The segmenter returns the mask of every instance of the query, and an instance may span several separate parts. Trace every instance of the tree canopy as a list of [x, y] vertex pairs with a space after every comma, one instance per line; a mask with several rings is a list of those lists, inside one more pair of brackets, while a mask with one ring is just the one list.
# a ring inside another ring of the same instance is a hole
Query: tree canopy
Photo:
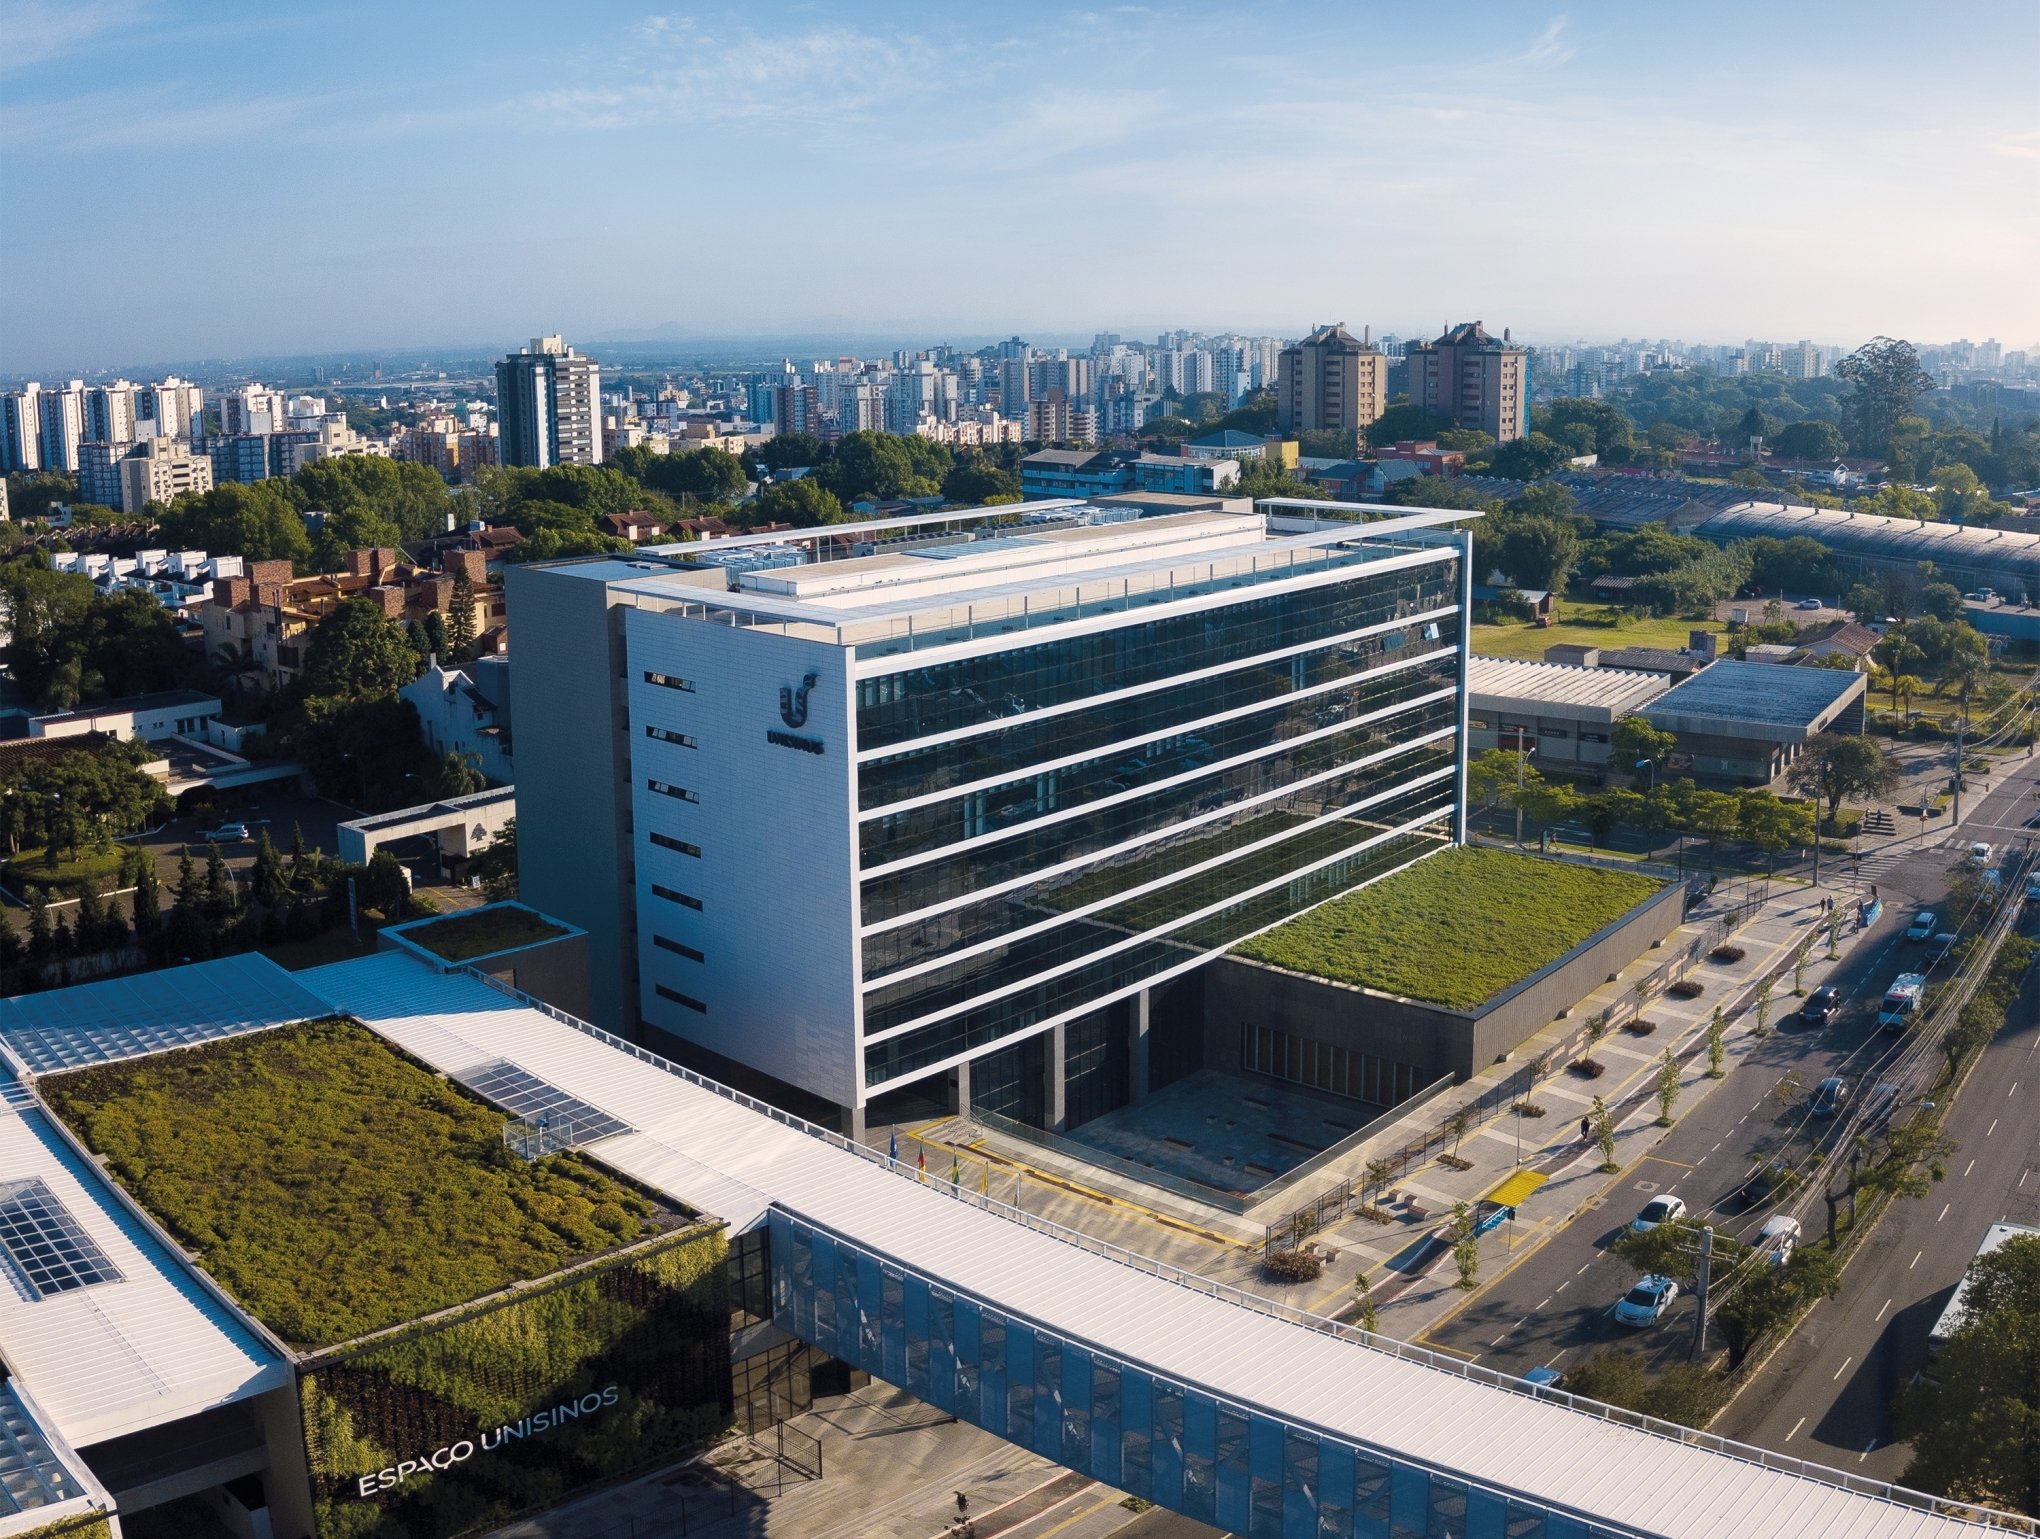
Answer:
[[369, 700], [390, 695], [420, 673], [419, 657], [406, 640], [404, 631], [369, 600], [356, 598], [345, 600], [312, 629], [306, 648], [303, 684], [309, 695]]
[[1843, 409], [1856, 447], [1866, 453], [1881, 454], [1890, 448], [1893, 430], [1900, 419], [1911, 413], [1915, 401], [1934, 384], [1919, 362], [1916, 351], [1909, 342], [1880, 335], [1838, 362], [1832, 373], [1849, 387]]

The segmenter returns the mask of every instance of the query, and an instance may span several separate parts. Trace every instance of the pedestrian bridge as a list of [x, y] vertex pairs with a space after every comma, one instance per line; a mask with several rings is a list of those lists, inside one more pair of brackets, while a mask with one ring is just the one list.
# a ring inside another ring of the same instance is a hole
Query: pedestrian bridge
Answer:
[[812, 1344], [965, 1420], [1119, 1489], [1252, 1539], [1576, 1539], [1601, 1535], [1686, 1539], [1949, 1539], [1994, 1523], [2031, 1534], [2037, 1527], [1600, 1406], [1334, 1324], [1052, 1225], [728, 1090], [476, 974], [436, 971], [407, 954], [387, 953], [296, 975], [315, 993], [453, 1078], [506, 1060], [626, 1126], [588, 1147], [594, 1157], [742, 1230], [769, 1225], [775, 1321]]

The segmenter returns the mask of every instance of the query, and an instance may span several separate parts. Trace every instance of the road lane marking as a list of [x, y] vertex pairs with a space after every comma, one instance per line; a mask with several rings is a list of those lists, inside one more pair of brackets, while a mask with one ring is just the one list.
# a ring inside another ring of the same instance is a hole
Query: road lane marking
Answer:
[[2014, 1082], [2008, 1091], [2008, 1096], [2015, 1094], [2019, 1086], [2019, 1082]]
[[1699, 1165], [1703, 1165], [1708, 1155], [1703, 1155], [1695, 1163], [1693, 1168], [1697, 1169]]
[[1716, 1145], [1712, 1146], [1710, 1152], [1717, 1152], [1721, 1146], [1721, 1141], [1718, 1141]]
[[1888, 1298], [1880, 1308], [1873, 1320], [1873, 1324], [1879, 1321], [1883, 1318], [1885, 1312], [1889, 1309], [1892, 1300]]
[[1567, 1281], [1559, 1285], [1555, 1292], [1554, 1296], [1558, 1293], [1562, 1293], [1566, 1287], [1569, 1287], [1572, 1279], [1568, 1279]]
[[1952, 1204], [1945, 1204], [1937, 1218], [1936, 1223], [1940, 1222], [1944, 1220]]
[[1575, 1276], [1583, 1274], [1592, 1265], [1591, 1261], [1577, 1270]]
[[1536, 1311], [1540, 1311], [1551, 1302], [1553, 1295], [1549, 1295], [1536, 1307]]
[[1973, 1157], [1966, 1167], [1963, 1173], [1965, 1177], [1972, 1172], [1976, 1162]]
[[2023, 1170], [2018, 1185], [2021, 1189], [2031, 1174], [2030, 1167], [2024, 1171]]
[[1992, 1136], [1999, 1120], [1994, 1118], [1986, 1132], [1986, 1138]]
[[1923, 1256], [1923, 1251], [1917, 1252], [1911, 1263], [1909, 1263], [1908, 1270], [1915, 1268], [1918, 1262]]
[[1843, 1364], [1838, 1368], [1833, 1376], [1833, 1381], [1838, 1381], [1841, 1376], [1847, 1369], [1853, 1361], [1853, 1355], [1845, 1360]]
[[1504, 1332], [1492, 1340], [1489, 1347], [1497, 1346], [1502, 1340], [1506, 1338], [1508, 1331]]
[[1794, 1435], [1805, 1425], [1806, 1417], [1802, 1416], [1787, 1435], [1784, 1441], [1789, 1442]]

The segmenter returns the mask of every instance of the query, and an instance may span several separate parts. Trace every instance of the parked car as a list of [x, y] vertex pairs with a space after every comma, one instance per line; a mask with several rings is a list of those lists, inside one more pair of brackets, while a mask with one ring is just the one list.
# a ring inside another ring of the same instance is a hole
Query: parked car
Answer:
[[1920, 910], [1915, 916], [1905, 933], [1906, 940], [1917, 942], [1926, 940], [1934, 933], [1938, 924], [1938, 917], [1932, 910]]
[[1675, 1280], [1659, 1274], [1643, 1276], [1614, 1306], [1614, 1317], [1619, 1324], [1640, 1327], [1655, 1324], [1665, 1313], [1678, 1296], [1679, 1288]]
[[1848, 1095], [1848, 1082], [1839, 1076], [1830, 1076], [1817, 1083], [1812, 1097], [1810, 1109], [1812, 1115], [1818, 1118], [1833, 1117], [1846, 1102]]
[[1930, 941], [1926, 966], [1930, 970], [1944, 965], [1950, 960], [1958, 941], [1958, 936], [1951, 932], [1942, 932], [1933, 936]]
[[1554, 1366], [1544, 1365], [1530, 1369], [1522, 1375], [1523, 1381], [1537, 1389], [1555, 1389], [1562, 1388], [1564, 1383], [1564, 1374]]
[[210, 843], [237, 842], [249, 840], [251, 836], [248, 826], [240, 822], [230, 822], [213, 829], [200, 831], [203, 841]]
[[1819, 599], [1809, 598], [1798, 602], [1794, 607], [1797, 611], [1818, 611], [1824, 608], [1823, 602]]
[[1802, 1227], [1797, 1219], [1786, 1215], [1773, 1215], [1761, 1228], [1752, 1247], [1765, 1257], [1772, 1265], [1782, 1267], [1788, 1263], [1802, 1234]]
[[1803, 1003], [1799, 1012], [1802, 1019], [1812, 1024], [1825, 1024], [1837, 1013], [1841, 1004], [1841, 994], [1835, 986], [1823, 985], [1812, 992]]
[[1652, 1199], [1629, 1225], [1633, 1233], [1646, 1233], [1662, 1224], [1676, 1221], [1686, 1213], [1686, 1205], [1681, 1198], [1667, 1194]]

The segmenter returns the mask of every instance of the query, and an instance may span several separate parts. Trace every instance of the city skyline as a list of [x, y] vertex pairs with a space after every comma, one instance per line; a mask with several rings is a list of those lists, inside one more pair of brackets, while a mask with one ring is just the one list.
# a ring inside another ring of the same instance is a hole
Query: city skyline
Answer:
[[[464, 337], [467, 351], [554, 329], [589, 341], [893, 334], [905, 340], [1213, 324], [1294, 336], [1335, 318], [1420, 336], [1475, 317], [1528, 341], [1600, 336], [1997, 338], [2023, 349], [2040, 333], [2030, 273], [2040, 244], [2040, 138], [2019, 117], [2018, 66], [2040, 34], [2028, 8], [1971, 6], [1966, 27], [1882, 6], [1839, 35], [1819, 16], [1733, 7], [1691, 33], [1611, 7], [1476, 8], [1445, 33], [1427, 18], [1296, 4], [1260, 13], [1250, 38], [1217, 6], [1056, 11], [992, 25], [913, 5], [767, 8], [749, 23], [627, 6], [413, 14], [375, 5], [216, 21], [140, 0], [69, 6], [9, 0], [0, 121], [16, 209], [62, 210], [0, 228], [0, 258], [17, 277], [0, 303], [0, 371], [136, 366], [140, 360], [421, 348]], [[1898, 216], [1930, 187], [1933, 216]]]

